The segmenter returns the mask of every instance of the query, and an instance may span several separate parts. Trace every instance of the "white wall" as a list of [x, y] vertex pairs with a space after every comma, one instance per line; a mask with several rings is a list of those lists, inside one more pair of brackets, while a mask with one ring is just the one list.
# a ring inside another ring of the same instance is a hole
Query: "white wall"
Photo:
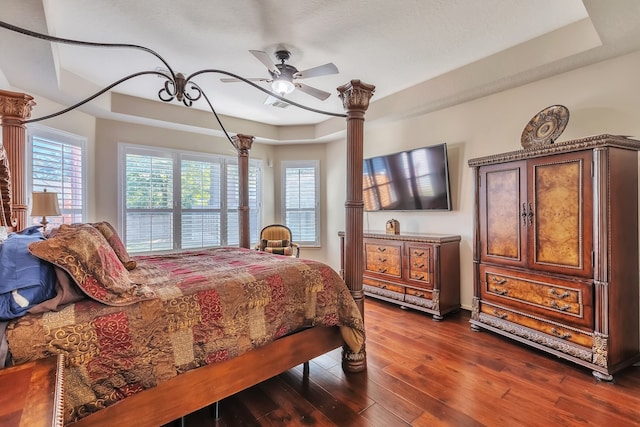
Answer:
[[[401, 232], [440, 233], [461, 235], [461, 300], [463, 307], [470, 308], [472, 296], [473, 194], [472, 173], [466, 162], [473, 158], [521, 149], [520, 138], [525, 125], [537, 112], [550, 105], [563, 104], [571, 111], [568, 126], [558, 141], [562, 141], [605, 133], [640, 136], [640, 88], [637, 71], [640, 67], [640, 51], [625, 56], [582, 68], [557, 76], [437, 111], [396, 120], [377, 123], [365, 123], [365, 137], [364, 156], [369, 157], [444, 142], [448, 143], [453, 207], [452, 212], [386, 212], [364, 213], [364, 231], [382, 231], [388, 218], [399, 219]], [[337, 141], [327, 145], [327, 157], [332, 159], [332, 166], [327, 172], [328, 186], [345, 180], [346, 159], [342, 153], [345, 142]], [[344, 210], [337, 209], [344, 204], [345, 194], [342, 190], [328, 193], [327, 207], [328, 217], [326, 223], [333, 229], [344, 229]], [[335, 268], [340, 268], [338, 238], [328, 246], [329, 263]]]

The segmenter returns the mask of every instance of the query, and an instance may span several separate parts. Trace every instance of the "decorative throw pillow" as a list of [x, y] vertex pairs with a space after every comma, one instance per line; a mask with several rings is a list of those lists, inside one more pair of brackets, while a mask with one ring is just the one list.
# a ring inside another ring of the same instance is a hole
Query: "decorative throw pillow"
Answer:
[[290, 246], [285, 246], [287, 247], [265, 247], [265, 252], [281, 255], [285, 255], [290, 256], [292, 255], [292, 250]]
[[290, 246], [290, 244], [289, 240], [285, 239], [281, 240], [263, 240], [263, 247], [268, 248], [266, 247], [275, 248], [286, 247]]
[[153, 298], [155, 294], [148, 286], [133, 284], [129, 278], [128, 272], [101, 232], [89, 224], [78, 224], [73, 226], [60, 227], [56, 233], [48, 239], [30, 244], [28, 248], [33, 255], [51, 263], [66, 271], [87, 296], [108, 305], [116, 306], [127, 305], [141, 300]]
[[137, 265], [136, 261], [131, 258], [126, 249], [115, 228], [107, 221], [101, 221], [103, 222], [93, 223], [90, 224], [101, 232], [127, 270], [133, 270]]

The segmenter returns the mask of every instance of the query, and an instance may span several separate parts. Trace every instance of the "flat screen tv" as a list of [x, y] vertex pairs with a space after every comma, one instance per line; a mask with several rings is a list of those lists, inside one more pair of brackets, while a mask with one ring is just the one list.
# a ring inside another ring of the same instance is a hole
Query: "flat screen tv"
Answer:
[[399, 211], [418, 210], [452, 210], [451, 202], [446, 142], [442, 144], [364, 159], [363, 170], [363, 197], [365, 211], [372, 211], [395, 210]]

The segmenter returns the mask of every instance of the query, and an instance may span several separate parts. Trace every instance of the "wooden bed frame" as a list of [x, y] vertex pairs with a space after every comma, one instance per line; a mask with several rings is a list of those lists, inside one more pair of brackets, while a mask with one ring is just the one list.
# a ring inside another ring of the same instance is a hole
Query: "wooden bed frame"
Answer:
[[136, 394], [69, 425], [74, 427], [113, 426], [116, 420], [118, 425], [129, 426], [157, 426], [165, 424], [252, 386], [325, 353], [341, 346], [343, 342], [337, 327], [330, 328], [312, 328], [280, 339], [265, 346], [248, 352], [228, 361], [208, 365], [186, 372], [160, 384], [156, 387]]
[[[323, 354], [342, 346], [342, 365], [345, 372], [356, 373], [366, 370], [366, 353], [364, 344], [360, 353], [354, 353], [344, 344], [338, 327], [326, 328], [313, 328], [284, 337], [261, 348], [251, 351], [231, 360], [198, 368], [175, 377], [151, 389], [138, 393], [71, 424], [75, 427], [92, 426], [112, 426], [115, 420], [121, 425], [156, 426], [165, 424], [220, 400]], [[347, 166], [347, 182], [345, 208], [346, 213], [344, 246], [347, 253], [354, 254], [345, 260], [343, 277], [361, 313], [364, 308], [364, 294], [362, 286], [363, 233], [362, 169], [364, 116], [375, 88], [358, 80], [353, 80], [337, 89], [346, 112]], [[0, 187], [3, 203], [0, 218], [8, 218], [12, 227], [18, 231], [27, 225], [27, 211], [24, 175], [26, 128], [24, 121], [28, 120], [35, 102], [30, 95], [0, 90], [0, 123], [3, 145], [0, 155]], [[238, 152], [240, 179], [240, 246], [249, 248], [248, 155], [253, 140], [252, 136], [239, 134], [231, 139]]]

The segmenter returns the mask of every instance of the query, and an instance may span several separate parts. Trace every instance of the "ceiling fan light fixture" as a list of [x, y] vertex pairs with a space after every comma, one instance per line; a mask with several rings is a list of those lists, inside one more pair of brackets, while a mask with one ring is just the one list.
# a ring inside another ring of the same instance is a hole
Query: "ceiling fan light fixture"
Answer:
[[285, 78], [278, 79], [274, 79], [271, 85], [273, 91], [283, 96], [289, 94], [294, 91], [295, 87], [292, 81]]

